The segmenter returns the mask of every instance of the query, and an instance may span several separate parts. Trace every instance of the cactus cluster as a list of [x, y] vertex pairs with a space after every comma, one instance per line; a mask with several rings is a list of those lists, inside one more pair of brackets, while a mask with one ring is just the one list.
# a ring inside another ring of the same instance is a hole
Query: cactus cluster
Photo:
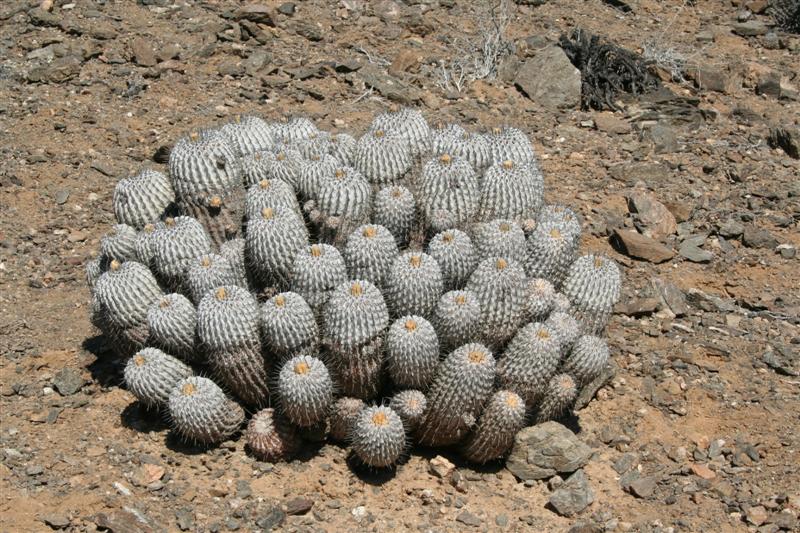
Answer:
[[93, 321], [124, 363], [125, 386], [144, 405], [165, 412], [177, 436], [209, 446], [243, 433], [249, 453], [263, 461], [290, 461], [306, 441], [330, 440], [350, 444], [355, 458], [374, 469], [395, 466], [411, 444], [458, 447], [467, 460], [481, 464], [504, 457], [523, 425], [566, 416], [581, 388], [602, 374], [611, 354], [602, 334], [620, 293], [621, 271], [611, 259], [597, 255], [580, 256], [581, 221], [569, 207], [544, 201], [543, 179], [531, 143], [523, 132], [510, 126], [480, 133], [451, 123], [431, 128], [420, 111], [401, 107], [378, 115], [361, 136], [324, 132], [303, 116], [270, 122], [253, 115], [236, 116], [218, 128], [194, 131], [175, 142], [166, 172], [147, 168], [119, 182], [112, 198], [117, 224], [100, 241], [100, 254], [85, 265]]

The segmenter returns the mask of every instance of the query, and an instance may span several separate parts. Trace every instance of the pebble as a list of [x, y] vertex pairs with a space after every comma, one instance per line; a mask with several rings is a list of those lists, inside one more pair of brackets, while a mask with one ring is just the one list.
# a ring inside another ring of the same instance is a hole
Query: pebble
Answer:
[[285, 503], [285, 511], [287, 515], [301, 515], [305, 514], [311, 510], [314, 504], [314, 501], [310, 499], [302, 497], [297, 497], [290, 500]]
[[628, 489], [630, 493], [639, 498], [645, 498], [649, 497], [654, 493], [656, 486], [656, 478], [649, 476], [641, 477], [630, 482]]
[[611, 239], [612, 245], [620, 252], [632, 257], [654, 263], [661, 263], [670, 260], [675, 256], [674, 252], [659, 242], [651, 238], [634, 231], [628, 230], [614, 229]]
[[286, 514], [279, 507], [272, 507], [271, 509], [261, 515], [256, 521], [257, 526], [267, 531], [271, 530], [282, 524], [286, 518]]
[[66, 203], [70, 195], [70, 191], [68, 190], [61, 190], [55, 195], [55, 200], [58, 205], [62, 205]]
[[456, 520], [457, 521], [466, 525], [477, 527], [482, 524], [482, 520], [478, 517], [468, 511], [463, 511], [457, 515]]
[[51, 513], [43, 516], [42, 521], [53, 529], [64, 529], [70, 525], [70, 521], [68, 516], [62, 513]]
[[78, 370], [70, 367], [65, 367], [55, 375], [52, 381], [54, 388], [63, 396], [69, 396], [78, 392], [83, 386], [85, 381]]
[[551, 421], [523, 429], [515, 436], [515, 440], [512, 450], [506, 463], [507, 468], [518, 478], [525, 481], [550, 478], [557, 473], [569, 473], [574, 472], [585, 465], [589, 460], [593, 451], [571, 431], [559, 423]]
[[712, 261], [715, 257], [713, 253], [702, 249], [692, 242], [687, 240], [682, 243], [678, 252], [680, 256], [694, 263], [707, 263]]
[[429, 472], [439, 478], [445, 478], [451, 474], [455, 470], [455, 465], [443, 456], [438, 455], [429, 461]]
[[691, 465], [691, 469], [694, 474], [703, 479], [710, 480], [716, 478], [716, 473], [710, 469], [706, 465], [699, 463], [694, 463]]
[[594, 500], [594, 493], [583, 470], [578, 470], [567, 479], [549, 498], [549, 503], [558, 514], [569, 517], [578, 514], [591, 504]]

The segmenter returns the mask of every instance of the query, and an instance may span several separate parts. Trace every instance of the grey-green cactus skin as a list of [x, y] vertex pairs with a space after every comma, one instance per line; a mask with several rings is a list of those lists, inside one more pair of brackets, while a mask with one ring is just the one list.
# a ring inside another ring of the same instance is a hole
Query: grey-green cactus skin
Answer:
[[101, 275], [95, 285], [94, 295], [102, 331], [114, 342], [119, 344], [120, 352], [126, 352], [129, 348], [138, 349], [143, 348], [149, 335], [147, 324], [147, 312], [151, 305], [162, 297], [163, 293], [153, 275], [144, 265], [133, 261], [120, 264], [112, 260], [108, 270]]
[[238, 404], [227, 397], [220, 387], [208, 378], [192, 376], [179, 381], [169, 395], [168, 408], [172, 427], [179, 436], [190, 442], [208, 445], [220, 443], [238, 431], [244, 421], [244, 412]]
[[533, 278], [543, 278], [548, 280], [556, 287], [560, 287], [570, 266], [576, 258], [578, 249], [578, 242], [571, 236], [561, 231], [561, 223], [548, 219], [539, 222], [527, 240], [527, 247], [523, 246], [522, 250], [527, 250], [524, 262], [526, 273]]
[[362, 399], [344, 396], [333, 402], [329, 415], [329, 434], [332, 439], [339, 442], [344, 442], [348, 440], [352, 431], [352, 426], [357, 416], [366, 405]]
[[240, 164], [242, 168], [242, 175], [244, 187], [248, 189], [263, 180], [272, 180], [272, 175], [270, 171], [271, 162], [275, 154], [270, 150], [263, 150], [248, 154], [240, 158]]
[[411, 148], [407, 140], [391, 130], [374, 129], [367, 132], [359, 139], [353, 157], [353, 166], [374, 185], [384, 185], [394, 183], [404, 176], [410, 169], [412, 165], [412, 155]]
[[572, 305], [568, 298], [561, 292], [556, 291], [553, 297], [553, 305], [550, 313], [557, 312], [570, 312]]
[[533, 162], [535, 161], [535, 153], [528, 137], [519, 129], [512, 127], [504, 127], [493, 130], [485, 137], [490, 149], [492, 163], [502, 163], [503, 161], [510, 160], [519, 164]]
[[443, 291], [444, 284], [441, 270], [435, 259], [429, 255], [424, 253], [408, 252], [399, 256], [394, 260], [387, 279], [386, 292], [387, 303], [392, 316], [398, 317], [407, 314], [411, 314], [427, 317], [431, 315]]
[[407, 433], [411, 433], [417, 429], [427, 408], [427, 400], [424, 393], [419, 390], [410, 389], [399, 392], [391, 398], [389, 405], [400, 417], [403, 422], [406, 429]]
[[529, 406], [536, 404], [551, 378], [558, 367], [560, 359], [560, 346], [558, 338], [549, 326], [541, 323], [530, 323], [521, 329], [510, 342], [498, 364], [497, 372], [498, 382], [502, 388], [514, 391], [522, 397]]
[[368, 221], [372, 205], [372, 191], [370, 185], [361, 173], [351, 167], [341, 167], [334, 172], [334, 179], [324, 182], [320, 186], [316, 201], [307, 202], [304, 208], [309, 215], [309, 219], [316, 225], [320, 233], [320, 237], [324, 242], [338, 245], [343, 242], [352, 231]]
[[331, 141], [332, 137], [330, 133], [323, 131], [319, 131], [308, 138], [296, 141], [291, 144], [307, 161], [318, 159], [324, 155], [328, 155], [328, 145]]
[[563, 361], [560, 371], [573, 377], [579, 387], [586, 385], [599, 376], [608, 363], [610, 356], [610, 351], [608, 346], [602, 338], [592, 335], [583, 335], [576, 340], [567, 356]]
[[428, 254], [436, 260], [441, 269], [445, 290], [462, 289], [478, 262], [476, 252], [472, 241], [466, 232], [456, 229], [449, 229], [435, 235], [428, 244]]
[[207, 130], [194, 133], [178, 140], [170, 152], [169, 171], [173, 189], [178, 203], [201, 203], [216, 195], [224, 195], [237, 188], [241, 188], [242, 180], [242, 170], [234, 148], [223, 134], [217, 131]]
[[522, 263], [526, 258], [526, 239], [524, 231], [515, 221], [506, 219], [497, 219], [489, 222], [476, 224], [473, 229], [473, 241], [478, 261], [493, 257], [502, 257]]
[[358, 458], [367, 465], [376, 468], [386, 468], [395, 464], [400, 458], [406, 447], [406, 435], [402, 420], [389, 406], [374, 406], [363, 409], [356, 418], [352, 427], [351, 441], [353, 450]]
[[545, 204], [540, 210], [538, 214], [538, 224], [549, 224], [557, 228], [565, 236], [575, 241], [576, 249], [580, 244], [582, 229], [580, 219], [573, 210], [566, 206], [559, 204]]
[[555, 289], [550, 281], [540, 278], [528, 279], [527, 309], [526, 316], [526, 320], [534, 322], [544, 322], [550, 314], [554, 306], [555, 293]]
[[336, 159], [340, 166], [351, 166], [357, 143], [357, 140], [351, 135], [344, 133], [340, 133], [331, 136], [330, 141], [327, 146], [328, 148], [328, 153]]
[[322, 309], [327, 302], [334, 288], [347, 280], [347, 274], [344, 260], [339, 251], [335, 247], [325, 244], [315, 244], [305, 247], [296, 253], [291, 273], [291, 289], [302, 296], [313, 310], [315, 315], [321, 313]]
[[389, 328], [386, 338], [386, 367], [390, 377], [395, 385], [401, 388], [410, 388], [426, 390], [434, 378], [439, 362], [439, 343], [436, 332], [430, 322], [421, 316], [407, 315], [396, 320]]
[[276, 146], [271, 154], [267, 153], [265, 158], [268, 169], [268, 175], [271, 180], [280, 180], [288, 184], [296, 190], [299, 184], [300, 174], [302, 166], [305, 160], [299, 152], [291, 148], [284, 146]]
[[149, 332], [149, 342], [169, 353], [189, 362], [199, 362], [203, 360], [202, 351], [197, 345], [196, 332], [196, 325], [197, 321], [195, 305], [182, 294], [173, 293], [164, 296], [151, 305], [147, 314], [147, 321]]
[[181, 213], [197, 220], [203, 227], [215, 245], [219, 246], [227, 240], [238, 237], [241, 231], [244, 208], [244, 191], [242, 187], [237, 187], [227, 191], [206, 196], [192, 201], [178, 201]]
[[108, 265], [110, 262], [101, 256], [102, 257], [96, 257], [92, 259], [85, 264], [85, 278], [91, 294], [94, 294], [94, 288], [101, 275], [108, 269]]
[[306, 199], [316, 199], [322, 184], [334, 179], [336, 170], [341, 164], [336, 158], [328, 154], [322, 154], [313, 156], [305, 161], [301, 166], [297, 189], [301, 198]]
[[479, 263], [466, 285], [466, 289], [475, 294], [481, 307], [481, 317], [480, 332], [485, 342], [495, 347], [503, 346], [516, 332], [524, 319], [526, 310], [526, 277], [521, 265], [514, 261], [498, 257], [486, 259]]
[[457, 140], [463, 138], [469, 134], [463, 127], [455, 123], [449, 123], [447, 124], [438, 124], [431, 128], [429, 141], [431, 154], [435, 156], [440, 156], [444, 154], [451, 154], [453, 145]]
[[433, 315], [432, 322], [438, 334], [441, 348], [448, 352], [459, 346], [475, 341], [480, 334], [481, 309], [476, 295], [472, 291], [457, 290], [445, 293], [440, 299]]
[[281, 180], [273, 179], [263, 179], [250, 187], [247, 191], [245, 199], [245, 208], [244, 215], [248, 220], [260, 217], [265, 208], [272, 208], [285, 207], [290, 209], [302, 217], [302, 211], [294, 191], [292, 187], [287, 183]]
[[209, 253], [212, 245], [210, 239], [202, 225], [194, 218], [183, 216], [167, 219], [163, 225], [157, 225], [150, 238], [152, 255], [152, 262], [155, 272], [166, 285], [173, 289], [180, 286], [187, 266], [190, 261], [199, 255]]
[[224, 285], [239, 285], [239, 276], [230, 263], [225, 257], [215, 254], [203, 254], [188, 262], [182, 285], [184, 291], [195, 305], [211, 290]]
[[379, 287], [384, 287], [393, 263], [399, 253], [398, 247], [394, 238], [387, 228], [376, 224], [368, 224], [360, 227], [353, 231], [348, 238], [343, 251], [343, 256], [348, 269], [348, 273], [351, 279], [363, 279], [369, 281]]
[[224, 385], [233, 393], [248, 405], [259, 406], [263, 405], [269, 400], [268, 377], [268, 368], [261, 351], [260, 324], [260, 316], [258, 304], [253, 295], [245, 289], [234, 285], [219, 288], [206, 294], [197, 307], [197, 329], [198, 339], [204, 348], [209, 362], [214, 371]]
[[277, 390], [283, 412], [289, 421], [301, 427], [310, 427], [325, 419], [333, 402], [333, 383], [327, 368], [321, 360], [312, 356], [304, 355], [299, 355], [288, 360], [284, 363], [279, 373]]
[[398, 185], [383, 188], [375, 195], [372, 218], [374, 223], [385, 227], [394, 237], [398, 247], [404, 247], [408, 245], [417, 220], [417, 211], [414, 196], [408, 188]]
[[138, 233], [133, 227], [126, 224], [116, 224], [101, 240], [101, 255], [109, 261], [114, 260], [121, 262], [133, 260], [137, 260], [135, 244]]
[[560, 374], [553, 376], [544, 392], [540, 403], [538, 407], [535, 419], [537, 424], [543, 423], [550, 420], [557, 420], [563, 417], [568, 413], [575, 401], [578, 392], [575, 382], [571, 376], [567, 374]]
[[491, 165], [486, 171], [481, 187], [480, 205], [476, 218], [481, 221], [490, 221], [496, 219], [510, 219], [521, 223], [527, 219], [535, 218], [543, 200], [543, 180], [540, 174], [532, 173], [528, 165], [510, 160]]
[[284, 292], [273, 297], [263, 304], [261, 314], [263, 336], [268, 346], [278, 358], [286, 358], [302, 353], [315, 353], [319, 342], [318, 335], [319, 331], [313, 311], [301, 295], [293, 292]]
[[240, 158], [247, 155], [264, 150], [270, 149], [274, 143], [269, 125], [262, 119], [258, 117], [250, 115], [235, 115], [232, 121], [225, 124], [219, 128], [220, 133], [225, 137], [233, 148], [236, 156]]
[[567, 312], [556, 311], [550, 314], [545, 323], [557, 337], [562, 355], [566, 355], [571, 349], [575, 342], [581, 334], [581, 327], [578, 321], [572, 315]]
[[419, 110], [408, 107], [404, 107], [395, 111], [379, 114], [374, 118], [370, 130], [381, 130], [390, 131], [397, 134], [408, 142], [411, 152], [412, 157], [417, 157], [428, 150], [429, 146], [431, 131], [427, 122], [423, 115]]
[[462, 157], [468, 161], [476, 170], [481, 171], [488, 167], [492, 163], [491, 150], [489, 144], [484, 135], [464, 132], [464, 134], [451, 140], [448, 152], [452, 155]]
[[342, 283], [335, 288], [324, 308], [323, 317], [323, 332], [329, 349], [334, 356], [343, 359], [357, 359], [365, 352], [370, 357], [374, 357], [374, 353], [380, 354], [380, 347], [376, 347], [374, 343], [382, 338], [389, 321], [389, 316], [386, 304], [380, 291], [375, 285], [365, 280], [355, 280]]
[[124, 370], [124, 378], [127, 389], [136, 396], [139, 401], [150, 407], [166, 407], [171, 392], [178, 382], [193, 375], [192, 369], [178, 359], [155, 348], [144, 348], [128, 360]]
[[473, 168], [464, 158], [443, 154], [427, 162], [423, 168], [419, 188], [419, 204], [427, 226], [433, 234], [447, 229], [463, 227], [472, 220], [477, 211], [480, 197], [480, 186], [478, 177]]
[[290, 461], [297, 453], [301, 446], [301, 440], [295, 427], [272, 408], [266, 408], [255, 413], [249, 421], [245, 435], [247, 450], [258, 460], [271, 463]]
[[175, 201], [175, 195], [168, 177], [162, 173], [151, 169], [144, 169], [135, 175], [121, 179], [117, 184], [114, 191], [112, 202], [115, 215], [118, 222], [139, 229], [143, 228], [146, 224], [155, 222], [161, 218]]
[[219, 254], [228, 261], [235, 275], [236, 280], [234, 284], [244, 287], [250, 286], [249, 275], [247, 271], [245, 260], [245, 250], [246, 244], [244, 238], [240, 237], [238, 238], [229, 240], [222, 244], [219, 249]]
[[465, 437], [476, 420], [491, 393], [495, 376], [495, 359], [487, 347], [477, 343], [470, 343], [454, 350], [441, 364], [434, 381], [427, 394], [428, 407], [417, 431], [418, 441], [425, 446], [445, 446], [458, 443]]
[[245, 258], [249, 269], [262, 286], [273, 286], [284, 288], [289, 286], [289, 278], [296, 254], [308, 244], [309, 235], [303, 220], [292, 209], [282, 206], [264, 208], [261, 215], [250, 220], [247, 227], [246, 236]]
[[347, 356], [337, 355], [331, 358], [330, 369], [336, 383], [338, 392], [344, 395], [365, 400], [377, 398], [384, 386], [384, 377], [382, 355], [384, 340], [381, 336], [354, 349], [355, 355]]
[[613, 260], [606, 257], [594, 255], [586, 255], [577, 259], [570, 267], [561, 290], [568, 299], [571, 305], [570, 312], [581, 324], [582, 333], [591, 334], [600, 334], [604, 329], [613, 311], [613, 307], [619, 301], [622, 280], [619, 268]]
[[477, 426], [464, 445], [462, 453], [466, 459], [472, 462], [482, 464], [502, 458], [509, 452], [514, 442], [515, 435], [525, 426], [526, 418], [526, 406], [524, 400], [515, 392], [507, 390], [501, 390], [494, 393], [489, 400], [478, 422]]
[[272, 129], [273, 137], [277, 140], [291, 143], [291, 142], [310, 138], [319, 133], [319, 130], [310, 119], [302, 116], [292, 116], [283, 118], [278, 122], [270, 124]]

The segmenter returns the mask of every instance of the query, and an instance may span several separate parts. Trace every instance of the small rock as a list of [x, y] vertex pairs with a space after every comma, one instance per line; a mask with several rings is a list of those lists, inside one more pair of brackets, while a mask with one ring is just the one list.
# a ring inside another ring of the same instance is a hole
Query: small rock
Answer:
[[61, 190], [55, 195], [55, 200], [58, 205], [62, 205], [66, 203], [70, 195], [70, 191], [68, 190]]
[[296, 8], [296, 4], [289, 2], [285, 2], [278, 7], [277, 10], [280, 13], [287, 16], [291, 16], [295, 14]]
[[766, 522], [768, 518], [768, 514], [765, 508], [761, 505], [749, 507], [746, 511], [746, 515], [748, 522], [756, 526], [760, 526]]
[[305, 514], [312, 509], [315, 501], [302, 497], [296, 497], [286, 502], [285, 507], [285, 511], [287, 515], [301, 515]]
[[138, 37], [133, 39], [130, 46], [133, 59], [139, 66], [150, 67], [155, 66], [158, 62], [154, 50], [148, 41], [140, 37]]
[[793, 246], [789, 244], [780, 244], [776, 249], [784, 259], [792, 259], [796, 257], [797, 249]]
[[504, 514], [500, 514], [495, 517], [495, 524], [499, 527], [503, 528], [507, 526], [509, 522], [509, 521], [508, 517]]
[[738, 22], [732, 25], [732, 29], [733, 33], [744, 37], [764, 35], [770, 30], [765, 23], [758, 20], [749, 20], [744, 22]]
[[680, 224], [690, 219], [694, 210], [694, 207], [691, 202], [685, 201], [680, 202], [664, 202], [665, 207], [670, 211], [675, 218], [676, 222]]
[[710, 469], [706, 465], [699, 463], [691, 463], [691, 469], [694, 474], [703, 479], [710, 480], [716, 478], [715, 472]]
[[274, 26], [273, 13], [272, 9], [268, 5], [255, 3], [240, 8], [236, 13], [235, 18], [238, 20], [247, 20], [252, 22], [265, 24], [269, 26]]
[[463, 511], [457, 515], [456, 520], [457, 521], [466, 525], [477, 527], [482, 524], [482, 520], [475, 515], [467, 511]]
[[68, 396], [77, 393], [85, 383], [85, 381], [78, 370], [70, 367], [65, 367], [55, 375], [52, 381], [54, 388], [63, 396]]
[[178, 526], [181, 531], [186, 531], [193, 530], [195, 526], [193, 513], [186, 509], [182, 509], [175, 512], [176, 520]]
[[665, 205], [658, 201], [654, 195], [642, 189], [636, 189], [627, 196], [629, 212], [636, 215], [636, 221], [643, 234], [658, 241], [677, 232], [677, 224], [674, 215], [667, 209]]
[[607, 112], [594, 114], [594, 123], [597, 130], [607, 133], [620, 135], [621, 134], [629, 133], [631, 130], [630, 124], [626, 121], [617, 117], [613, 113]]
[[522, 480], [530, 480], [545, 479], [551, 477], [557, 473], [571, 473], [585, 465], [588, 461], [592, 454], [591, 448], [581, 441], [568, 429], [559, 423], [550, 421], [545, 423], [525, 428], [516, 435], [513, 447], [505, 466], [518, 478]]
[[60, 513], [52, 513], [43, 516], [42, 521], [53, 529], [64, 529], [70, 525], [70, 521], [68, 516], [64, 514]]
[[630, 493], [639, 498], [648, 498], [654, 493], [656, 486], [656, 479], [651, 476], [647, 476], [643, 477], [640, 477], [634, 480], [629, 483], [627, 489]]
[[351, 510], [351, 514], [356, 520], [358, 522], [362, 521], [367, 515], [367, 510], [365, 506], [357, 506]]
[[514, 81], [515, 85], [529, 98], [535, 102], [547, 108], [553, 109], [564, 108], [576, 108], [581, 102], [581, 73], [571, 62], [563, 50], [557, 46], [550, 46], [538, 52], [534, 57], [526, 61], [520, 66]]
[[581, 512], [594, 501], [594, 493], [587, 480], [583, 470], [578, 470], [567, 479], [549, 498], [549, 503], [558, 514], [569, 517], [573, 516]]
[[246, 70], [244, 65], [240, 61], [233, 59], [225, 59], [218, 65], [217, 70], [219, 74], [223, 76], [240, 77], [245, 74]]
[[637, 317], [652, 314], [657, 310], [660, 302], [655, 298], [636, 298], [619, 304], [615, 308], [615, 312], [629, 316]]
[[279, 507], [272, 507], [271, 509], [261, 515], [256, 521], [257, 526], [267, 531], [274, 529], [281, 525], [286, 520], [286, 514]]
[[675, 131], [672, 127], [666, 124], [659, 122], [644, 130], [643, 134], [643, 138], [652, 142], [654, 153], [659, 154], [672, 153], [678, 151], [678, 143]]
[[678, 317], [686, 315], [689, 311], [685, 296], [681, 290], [674, 284], [663, 280], [659, 278], [652, 278], [651, 284], [656, 293], [660, 298], [664, 305]]
[[768, 141], [771, 147], [776, 148], [781, 148], [786, 154], [795, 159], [800, 159], [800, 126], [778, 126], [770, 129]]
[[36, 476], [41, 475], [44, 471], [43, 467], [40, 465], [32, 465], [28, 467], [27, 467], [25, 471], [26, 475], [31, 476]]
[[734, 219], [729, 219], [719, 226], [718, 230], [718, 234], [723, 237], [727, 239], [732, 239], [737, 238], [742, 235], [744, 231], [744, 227], [741, 223]]
[[81, 68], [81, 59], [72, 56], [58, 58], [49, 64], [34, 68], [30, 70], [27, 76], [27, 81], [35, 83], [63, 83], [72, 79], [79, 75]]
[[631, 257], [644, 260], [655, 263], [661, 263], [670, 260], [675, 256], [674, 252], [657, 241], [641, 234], [635, 231], [627, 230], [615, 229], [611, 237], [611, 244], [619, 251]]
[[770, 232], [753, 226], [749, 226], [745, 228], [742, 237], [742, 241], [745, 246], [752, 248], [764, 248], [773, 249], [778, 246], [778, 241], [774, 238]]
[[700, 65], [687, 70], [687, 76], [694, 81], [696, 86], [702, 90], [709, 90], [726, 94], [733, 94], [741, 87], [742, 83], [741, 76], [724, 68], [719, 68], [708, 65]]
[[429, 472], [439, 478], [446, 478], [454, 471], [455, 465], [447, 459], [442, 456], [437, 456], [429, 461]]
[[638, 461], [638, 455], [629, 452], [622, 455], [612, 466], [615, 471], [619, 474], [623, 474], [628, 471], [636, 465]]
[[680, 256], [692, 262], [699, 263], [708, 263], [714, 259], [714, 254], [708, 251], [702, 249], [693, 243], [688, 241], [684, 241], [679, 248], [678, 252]]

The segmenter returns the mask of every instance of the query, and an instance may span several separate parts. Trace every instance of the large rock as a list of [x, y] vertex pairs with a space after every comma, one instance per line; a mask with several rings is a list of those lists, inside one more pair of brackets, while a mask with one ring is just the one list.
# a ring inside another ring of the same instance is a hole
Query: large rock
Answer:
[[560, 47], [550, 46], [537, 53], [533, 58], [526, 61], [521, 65], [514, 80], [515, 85], [529, 98], [545, 107], [553, 109], [562, 108], [574, 108], [580, 104], [581, 96], [581, 73], [572, 63]]
[[571, 473], [584, 466], [592, 455], [592, 450], [575, 436], [570, 430], [556, 422], [551, 421], [525, 428], [516, 435], [514, 444], [505, 466], [517, 477], [522, 480], [530, 480], [545, 479], [560, 473]]
[[661, 263], [670, 260], [674, 256], [674, 252], [659, 242], [635, 231], [618, 229], [613, 232], [611, 239], [612, 246], [619, 251], [631, 257], [644, 260], [655, 263]]
[[636, 215], [637, 221], [643, 234], [654, 239], [662, 239], [676, 233], [677, 229], [677, 225], [675, 217], [667, 208], [667, 207], [656, 199], [655, 195], [643, 189], [636, 189], [627, 196], [629, 211]]
[[550, 506], [559, 514], [563, 516], [570, 517], [580, 513], [594, 501], [594, 493], [585, 475], [583, 470], [579, 470], [571, 476], [556, 490], [552, 494], [549, 499]]

